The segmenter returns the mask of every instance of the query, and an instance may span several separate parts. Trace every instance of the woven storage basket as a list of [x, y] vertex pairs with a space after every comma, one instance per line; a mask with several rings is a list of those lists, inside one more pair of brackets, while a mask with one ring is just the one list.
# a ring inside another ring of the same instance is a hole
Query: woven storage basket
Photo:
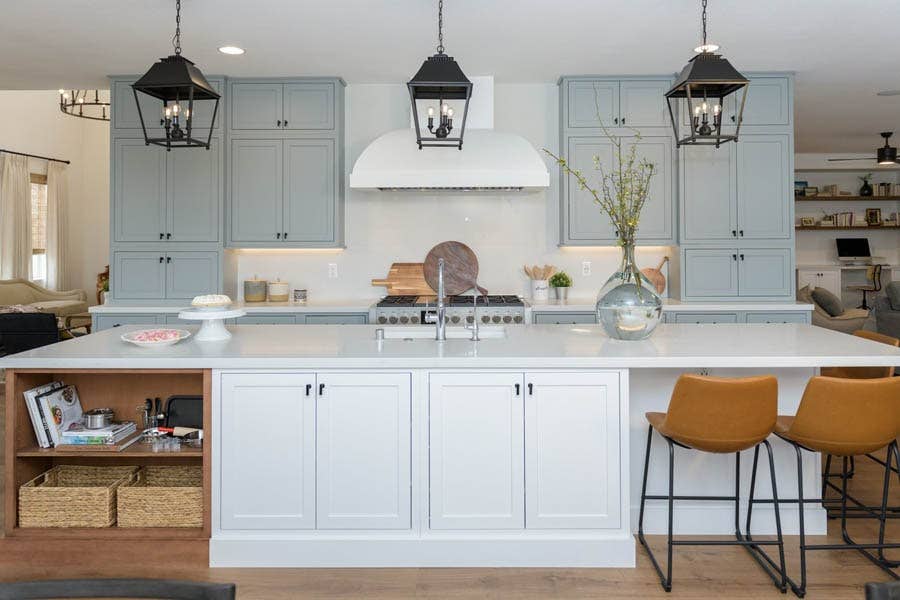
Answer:
[[203, 495], [201, 466], [146, 466], [139, 470], [134, 480], [120, 487], [118, 493], [118, 526], [124, 528], [147, 527], [203, 527]]
[[18, 518], [20, 527], [50, 528], [59, 527], [87, 527], [98, 528], [113, 526], [116, 521], [116, 492], [121, 485], [133, 479], [138, 467], [131, 466], [100, 467], [76, 465], [58, 465], [21, 486], [19, 490], [19, 509]]

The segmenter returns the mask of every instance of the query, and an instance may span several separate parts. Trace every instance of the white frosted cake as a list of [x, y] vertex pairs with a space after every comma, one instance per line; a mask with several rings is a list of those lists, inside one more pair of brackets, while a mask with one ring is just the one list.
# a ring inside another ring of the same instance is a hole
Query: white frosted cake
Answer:
[[209, 294], [211, 295], [202, 295], [194, 297], [192, 301], [192, 306], [201, 310], [219, 310], [224, 309], [231, 305], [232, 300], [226, 295]]

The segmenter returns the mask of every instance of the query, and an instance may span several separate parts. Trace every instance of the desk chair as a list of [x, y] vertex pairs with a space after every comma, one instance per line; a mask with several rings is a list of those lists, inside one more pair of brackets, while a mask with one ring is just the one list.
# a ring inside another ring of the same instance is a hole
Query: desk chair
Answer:
[[876, 293], [882, 290], [882, 283], [881, 279], [882, 273], [882, 264], [876, 264], [868, 267], [866, 273], [867, 284], [847, 286], [846, 290], [862, 292], [862, 304], [857, 308], [868, 309], [869, 307], [867, 301], [867, 293]]

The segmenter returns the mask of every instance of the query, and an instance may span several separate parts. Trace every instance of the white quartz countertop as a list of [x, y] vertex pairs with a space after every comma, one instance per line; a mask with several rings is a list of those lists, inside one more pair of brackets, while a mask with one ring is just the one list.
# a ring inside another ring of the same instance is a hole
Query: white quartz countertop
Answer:
[[[813, 311], [814, 305], [796, 302], [686, 302], [674, 299], [663, 299], [663, 312], [750, 312], [758, 311], [771, 312]], [[542, 303], [532, 303], [531, 307], [533, 312], [593, 312], [595, 308], [595, 300], [578, 298], [562, 301], [553, 299]]]
[[[377, 299], [359, 300], [349, 300], [317, 301], [300, 304], [290, 302], [262, 302], [254, 303], [236, 302], [232, 304], [230, 308], [244, 310], [249, 314], [272, 313], [353, 313], [368, 312], [372, 305], [378, 301]], [[132, 305], [120, 304], [91, 306], [89, 312], [99, 314], [116, 314], [165, 313], [175, 314], [190, 307], [189, 301], [182, 305]]]
[[0, 368], [168, 368], [270, 369], [413, 368], [677, 368], [688, 369], [730, 367], [900, 366], [900, 349], [814, 326], [794, 324], [661, 324], [649, 339], [635, 343], [609, 339], [599, 326], [543, 325], [506, 327], [507, 338], [477, 341], [451, 340], [439, 343], [429, 339], [375, 341], [375, 325], [241, 325], [229, 327], [234, 336], [225, 342], [198, 342], [192, 338], [168, 348], [138, 348], [119, 339], [122, 333], [141, 327], [123, 326], [0, 359]]

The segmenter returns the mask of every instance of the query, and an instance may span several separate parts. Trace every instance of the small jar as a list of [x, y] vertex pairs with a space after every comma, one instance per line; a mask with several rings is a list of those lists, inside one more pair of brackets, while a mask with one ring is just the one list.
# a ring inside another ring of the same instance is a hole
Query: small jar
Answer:
[[249, 280], [244, 280], [244, 302], [262, 302], [266, 301], [268, 281], [259, 279], [254, 276], [254, 278]]
[[287, 302], [289, 299], [289, 284], [286, 282], [281, 282], [278, 278], [276, 280], [268, 283], [268, 300], [271, 302]]
[[305, 289], [293, 289], [293, 302], [296, 304], [304, 305], [307, 303], [308, 295], [308, 291]]

